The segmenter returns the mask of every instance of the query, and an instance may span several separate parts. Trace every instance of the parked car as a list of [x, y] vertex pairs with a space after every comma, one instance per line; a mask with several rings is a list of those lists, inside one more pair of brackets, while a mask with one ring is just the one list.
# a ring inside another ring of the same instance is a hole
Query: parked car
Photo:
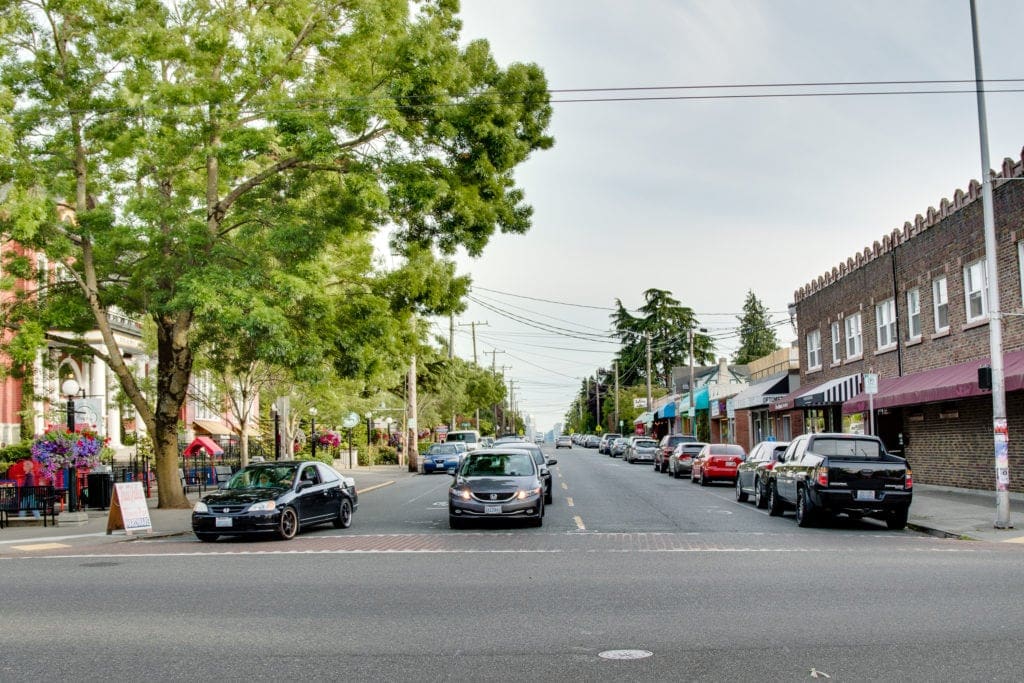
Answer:
[[467, 449], [471, 451], [481, 447], [481, 436], [477, 430], [458, 430], [448, 432], [445, 439], [446, 442], [460, 442], [465, 444]]
[[468, 520], [491, 519], [524, 519], [538, 527], [542, 525], [544, 512], [543, 489], [539, 470], [530, 454], [519, 450], [497, 447], [490, 449], [473, 451], [467, 455], [460, 467], [452, 473], [454, 479], [449, 490], [449, 523], [451, 528], [461, 528]]
[[442, 472], [456, 468], [460, 462], [463, 454], [467, 452], [463, 443], [440, 443], [431, 445], [427, 451], [422, 457], [423, 474], [430, 474], [436, 472]]
[[658, 451], [655, 455], [654, 466], [655, 471], [666, 473], [669, 471], [668, 462], [675, 448], [680, 444], [686, 442], [697, 442], [696, 438], [690, 435], [678, 434], [670, 434], [662, 437], [658, 445]]
[[624, 454], [624, 458], [627, 462], [632, 463], [643, 461], [648, 461], [653, 462], [658, 446], [658, 442], [653, 439], [639, 437], [633, 439], [627, 446]]
[[612, 457], [618, 457], [623, 455], [626, 447], [630, 441], [630, 437], [620, 437], [615, 440], [611, 446], [609, 454]]
[[495, 439], [493, 446], [497, 446], [512, 443], [525, 443], [526, 439], [520, 436], [516, 435], [504, 435]]
[[684, 474], [688, 476], [692, 470], [693, 459], [699, 456], [706, 443], [693, 441], [694, 442], [682, 442], [677, 445], [669, 459], [669, 473], [675, 478], [681, 478]]
[[600, 441], [600, 437], [596, 435], [588, 435], [584, 444], [586, 448], [598, 448]]
[[551, 504], [553, 501], [553, 484], [550, 466], [557, 464], [557, 460], [547, 457], [539, 446], [530, 442], [524, 441], [520, 443], [506, 443], [504, 447], [517, 449], [525, 451], [530, 454], [538, 468], [544, 487], [545, 504]]
[[489, 448], [493, 445], [495, 440], [493, 436], [482, 436], [480, 443], [482, 448]]
[[332, 523], [337, 528], [348, 528], [358, 504], [355, 482], [323, 463], [311, 461], [279, 461], [248, 465], [236, 472], [221, 488], [202, 497], [192, 509], [192, 529], [198, 539], [205, 542], [213, 541], [222, 535], [275, 534], [286, 541], [304, 529], [321, 523]]
[[618, 433], [605, 433], [600, 438], [598, 449], [599, 454], [610, 454], [610, 446], [614, 440], [621, 437], [622, 435]]
[[567, 435], [561, 435], [555, 438], [555, 445], [556, 449], [560, 448], [565, 447], [572, 449], [573, 443], [571, 437]]
[[708, 444], [701, 451], [697, 458], [693, 460], [691, 472], [691, 481], [705, 486], [714, 481], [724, 481], [735, 482], [737, 469], [745, 457], [745, 451], [741, 446], [732, 444]]
[[746, 502], [749, 496], [753, 494], [755, 506], [763, 509], [767, 507], [767, 486], [768, 474], [785, 452], [790, 442], [786, 441], [762, 441], [755, 445], [744, 462], [737, 467], [736, 492], [736, 499], [740, 502]]
[[880, 439], [875, 436], [833, 433], [818, 433], [799, 436], [791, 442], [782, 458], [769, 473], [768, 488], [769, 515], [779, 516], [788, 508], [795, 509], [798, 526], [806, 527], [821, 519], [842, 513], [855, 518], [867, 516], [884, 520], [890, 530], [900, 530], [906, 527], [912, 496], [913, 481], [911, 471], [905, 459], [888, 453]]

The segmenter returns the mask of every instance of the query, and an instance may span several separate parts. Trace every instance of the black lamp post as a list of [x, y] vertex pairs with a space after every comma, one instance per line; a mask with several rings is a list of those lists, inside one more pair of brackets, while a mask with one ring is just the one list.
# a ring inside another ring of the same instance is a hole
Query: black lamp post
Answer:
[[367, 432], [367, 453], [369, 453], [370, 446], [371, 440], [372, 413], [368, 411], [365, 415], [366, 420]]
[[[75, 398], [80, 392], [84, 397], [84, 391], [75, 379], [71, 378], [62, 383], [61, 390], [67, 397], [67, 429], [72, 440], [74, 440], [76, 422], [75, 415]], [[68, 512], [78, 512], [77, 471], [73, 460], [71, 465], [64, 470], [64, 478], [68, 491]]]
[[316, 447], [317, 443], [315, 422], [315, 418], [317, 414], [317, 410], [314, 406], [308, 410], [311, 417], [310, 435], [311, 441], [311, 458], [315, 460], [316, 458]]
[[275, 461], [280, 460], [280, 442], [279, 419], [279, 412], [276, 403], [271, 405], [271, 411], [273, 416], [274, 432], [274, 457]]

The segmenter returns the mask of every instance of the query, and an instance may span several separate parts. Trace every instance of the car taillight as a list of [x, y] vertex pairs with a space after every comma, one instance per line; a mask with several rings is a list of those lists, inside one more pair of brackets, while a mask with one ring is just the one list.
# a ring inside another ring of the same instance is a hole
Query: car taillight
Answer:
[[905, 489], [913, 489], [913, 481], [912, 472], [909, 468], [906, 470], [905, 481]]
[[828, 467], [819, 467], [816, 471], [816, 480], [818, 485], [824, 487], [829, 487], [828, 471]]
[[769, 470], [773, 470], [775, 463], [776, 465], [775, 461], [771, 462], [770, 462], [765, 465], [765, 469]]

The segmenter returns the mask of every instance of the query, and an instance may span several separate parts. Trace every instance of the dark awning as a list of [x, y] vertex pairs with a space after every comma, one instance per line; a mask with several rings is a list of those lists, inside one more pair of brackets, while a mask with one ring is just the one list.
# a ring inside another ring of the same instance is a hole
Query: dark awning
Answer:
[[776, 400], [783, 398], [790, 390], [790, 374], [787, 372], [780, 375], [776, 375], [752, 385], [733, 397], [733, 406], [735, 410], [745, 409], [760, 406], [765, 406]]
[[[879, 391], [874, 397], [873, 405], [876, 409], [881, 408], [921, 404], [955, 400], [990, 394], [987, 390], [980, 389], [978, 385], [978, 367], [989, 365], [989, 358], [982, 359], [907, 375], [897, 378], [880, 378]], [[1005, 392], [1024, 390], [1024, 350], [1004, 353], [1004, 368]], [[844, 404], [843, 412], [848, 414], [867, 411], [869, 400], [866, 394], [861, 393], [852, 397]]]
[[860, 372], [846, 376], [829, 380], [809, 391], [795, 398], [795, 407], [821, 407], [843, 403], [861, 391], [863, 384], [863, 376]]

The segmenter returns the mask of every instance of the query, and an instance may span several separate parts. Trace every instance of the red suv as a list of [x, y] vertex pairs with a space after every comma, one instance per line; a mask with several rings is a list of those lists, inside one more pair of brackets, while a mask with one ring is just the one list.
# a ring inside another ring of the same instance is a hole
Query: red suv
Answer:
[[690, 435], [680, 434], [672, 434], [664, 436], [660, 441], [658, 449], [655, 455], [654, 464], [655, 471], [664, 473], [668, 473], [668, 468], [669, 460], [676, 446], [685, 442], [696, 442], [696, 438]]

